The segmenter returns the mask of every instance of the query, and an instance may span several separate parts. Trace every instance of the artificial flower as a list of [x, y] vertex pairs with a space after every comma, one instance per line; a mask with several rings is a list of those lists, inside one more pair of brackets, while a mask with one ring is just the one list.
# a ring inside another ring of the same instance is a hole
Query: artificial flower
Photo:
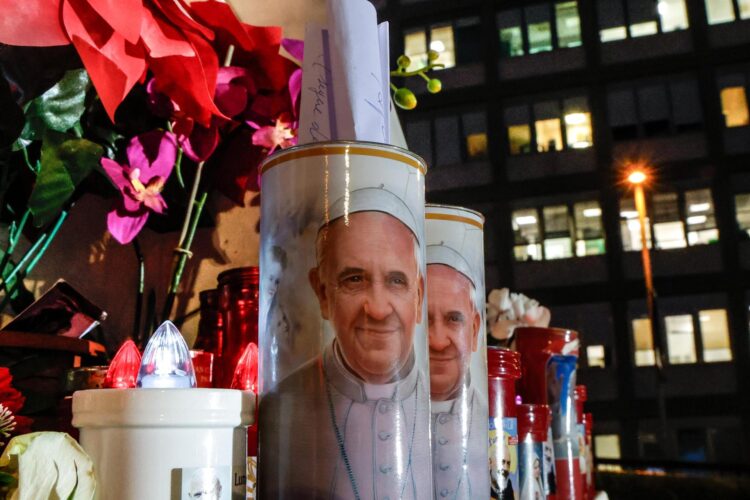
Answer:
[[128, 165], [122, 165], [105, 157], [101, 161], [103, 169], [122, 195], [108, 215], [108, 229], [115, 239], [123, 244], [129, 243], [143, 228], [151, 212], [162, 214], [167, 209], [166, 204], [160, 193], [171, 172], [176, 160], [177, 144], [174, 134], [160, 130], [156, 130], [134, 137], [130, 142], [127, 148]]
[[276, 119], [276, 124], [262, 127], [253, 123], [249, 123], [257, 130], [253, 135], [252, 140], [253, 144], [267, 149], [269, 155], [273, 153], [277, 148], [286, 148], [297, 144], [297, 137], [293, 126], [293, 122], [288, 114], [284, 114]]
[[30, 418], [19, 415], [20, 412], [25, 402], [25, 397], [16, 389], [12, 386], [12, 376], [8, 367], [0, 367], [0, 415], [0, 433], [5, 437], [9, 437], [10, 433], [19, 433], [28, 432], [32, 422]]
[[9, 492], [7, 498], [12, 499], [93, 499], [96, 491], [96, 480], [92, 460], [75, 440], [67, 434], [58, 432], [39, 432], [14, 437], [0, 456], [0, 471], [11, 474], [17, 481], [16, 487]]
[[110, 118], [114, 121], [115, 110], [136, 83], [143, 79], [148, 68], [154, 73], [158, 88], [180, 104], [182, 110], [204, 125], [209, 123], [212, 116], [220, 114], [212, 99], [215, 87], [218, 59], [210, 43], [214, 36], [213, 32], [192, 18], [189, 5], [181, 0], [121, 0], [115, 3], [104, 0], [30, 0], [23, 2], [12, 0], [0, 0], [0, 10], [3, 14], [0, 24], [0, 43], [30, 46], [74, 45], [87, 71]]
[[549, 309], [543, 306], [537, 301], [519, 293], [511, 293], [508, 288], [492, 290], [488, 296], [487, 313], [488, 332], [493, 337], [499, 340], [508, 340], [517, 326], [529, 326], [548, 327], [551, 317]]

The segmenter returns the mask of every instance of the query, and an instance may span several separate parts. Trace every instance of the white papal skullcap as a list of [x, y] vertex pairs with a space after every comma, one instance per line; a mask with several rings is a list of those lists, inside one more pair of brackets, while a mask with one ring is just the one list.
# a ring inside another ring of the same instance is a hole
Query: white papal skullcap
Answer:
[[439, 244], [427, 245], [426, 252], [427, 265], [434, 264], [442, 264], [450, 267], [462, 274], [476, 287], [471, 268], [466, 260], [459, 252], [442, 242]]
[[363, 188], [354, 190], [338, 199], [330, 206], [321, 223], [321, 228], [338, 219], [355, 213], [372, 211], [386, 213], [401, 221], [414, 235], [419, 242], [419, 233], [414, 215], [402, 199], [381, 185], [381, 187]]

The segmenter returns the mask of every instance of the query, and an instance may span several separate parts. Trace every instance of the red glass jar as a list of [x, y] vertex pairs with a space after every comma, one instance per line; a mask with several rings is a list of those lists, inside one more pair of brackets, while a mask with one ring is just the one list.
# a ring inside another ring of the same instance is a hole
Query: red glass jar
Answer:
[[232, 269], [222, 272], [218, 277], [220, 297], [220, 307], [222, 315], [222, 332], [221, 353], [217, 355], [217, 363], [219, 370], [216, 387], [230, 388], [235, 369], [242, 354], [250, 342], [258, 343], [259, 268], [254, 266]]
[[516, 414], [516, 397], [515, 384], [521, 375], [520, 354], [504, 348], [492, 347], [487, 347], [490, 447], [489, 451], [490, 459], [490, 467], [491, 489], [493, 497], [504, 498], [513, 497], [511, 491], [518, 491], [518, 432]]
[[200, 310], [200, 316], [197, 337], [193, 347], [196, 350], [201, 350], [212, 354], [216, 357], [220, 357], [222, 353], [223, 343], [223, 319], [220, 307], [220, 294], [218, 289], [210, 289], [199, 292]]
[[580, 454], [574, 402], [575, 370], [578, 352], [578, 332], [566, 329], [531, 327], [518, 327], [514, 332], [516, 349], [521, 353], [522, 367], [522, 377], [519, 382], [519, 390], [524, 403], [547, 404], [552, 410], [551, 431], [554, 449], [556, 481], [554, 493], [550, 490], [549, 497], [558, 500], [582, 500], [582, 479], [580, 471]]
[[519, 446], [519, 470], [520, 488], [516, 497], [520, 500], [536, 500], [547, 496], [547, 481], [555, 480], [546, 476], [545, 460], [552, 462], [552, 458], [545, 456], [545, 443], [547, 439], [547, 430], [549, 426], [550, 411], [547, 405], [523, 404], [517, 406], [517, 411]]

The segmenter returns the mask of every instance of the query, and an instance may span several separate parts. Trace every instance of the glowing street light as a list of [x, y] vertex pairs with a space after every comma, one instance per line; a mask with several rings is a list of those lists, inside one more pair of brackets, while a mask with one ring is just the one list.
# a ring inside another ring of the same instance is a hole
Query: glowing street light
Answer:
[[635, 170], [628, 175], [628, 180], [631, 184], [636, 185], [642, 184], [647, 180], [647, 175], [643, 171], [639, 170]]

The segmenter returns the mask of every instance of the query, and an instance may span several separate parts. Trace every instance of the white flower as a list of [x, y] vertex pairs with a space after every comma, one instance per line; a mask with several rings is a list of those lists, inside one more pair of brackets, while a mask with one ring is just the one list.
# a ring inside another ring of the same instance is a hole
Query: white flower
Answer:
[[488, 297], [487, 312], [488, 330], [493, 337], [501, 340], [508, 339], [517, 326], [536, 326], [545, 327], [549, 325], [550, 317], [550, 312], [537, 301], [519, 293], [510, 293], [508, 288], [492, 290]]
[[[5, 405], [0, 404], [0, 434], [4, 437], [9, 437], [11, 432], [15, 429], [16, 425], [15, 418], [9, 409], [4, 406]], [[4, 442], [0, 441], [0, 446], [4, 444]]]

